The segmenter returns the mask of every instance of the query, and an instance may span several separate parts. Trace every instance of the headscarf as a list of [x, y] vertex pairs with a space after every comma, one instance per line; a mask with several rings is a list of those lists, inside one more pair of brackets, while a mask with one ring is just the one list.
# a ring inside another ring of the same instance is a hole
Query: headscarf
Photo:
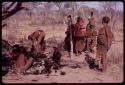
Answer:
[[80, 15], [77, 19], [77, 23], [82, 24], [84, 23], [84, 21], [82, 17]]
[[84, 21], [82, 17], [80, 15], [77, 19], [77, 23], [75, 24], [79, 27], [77, 28], [81, 28], [83, 25]]

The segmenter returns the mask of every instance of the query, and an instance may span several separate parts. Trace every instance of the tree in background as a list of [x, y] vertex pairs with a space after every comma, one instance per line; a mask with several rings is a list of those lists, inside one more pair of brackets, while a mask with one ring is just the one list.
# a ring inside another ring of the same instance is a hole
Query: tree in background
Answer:
[[73, 17], [73, 22], [75, 18], [75, 14], [76, 14], [78, 9], [77, 4], [76, 2], [65, 2], [64, 7], [66, 9], [72, 10], [71, 11], [71, 13]]
[[117, 2], [101, 2], [101, 5], [104, 11], [104, 14], [110, 17], [111, 21], [110, 23], [112, 31], [114, 28], [115, 30], [115, 26], [117, 22], [116, 23], [118, 15], [117, 14], [117, 10], [116, 5], [117, 7]]
[[62, 2], [54, 2], [55, 4], [58, 8], [58, 14], [61, 14], [62, 10]]

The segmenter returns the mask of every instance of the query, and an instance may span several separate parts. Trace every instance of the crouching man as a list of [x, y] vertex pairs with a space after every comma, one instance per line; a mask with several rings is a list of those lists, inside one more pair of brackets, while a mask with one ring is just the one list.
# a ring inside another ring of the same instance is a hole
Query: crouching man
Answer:
[[45, 36], [45, 32], [42, 30], [38, 30], [34, 32], [28, 36], [28, 40], [31, 40], [32, 42], [32, 47], [31, 51], [33, 52], [40, 53], [44, 51], [45, 49], [45, 41], [44, 40]]
[[31, 56], [28, 60], [27, 57], [27, 52], [25, 48], [24, 47], [17, 44], [17, 45], [12, 46], [12, 51], [14, 63], [14, 68], [15, 66], [16, 73], [20, 73], [18, 74], [23, 73], [31, 66], [33, 62], [33, 58]]

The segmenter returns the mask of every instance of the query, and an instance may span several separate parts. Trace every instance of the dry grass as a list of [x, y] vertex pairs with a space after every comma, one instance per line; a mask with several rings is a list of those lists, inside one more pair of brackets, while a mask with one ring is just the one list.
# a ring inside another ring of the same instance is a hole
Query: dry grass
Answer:
[[[101, 74], [92, 70], [89, 69], [88, 66], [84, 66], [80, 69], [76, 69], [66, 68], [62, 69], [67, 73], [65, 76], [59, 76], [58, 73], [56, 77], [55, 75], [57, 74], [52, 74], [54, 76], [51, 76], [48, 78], [47, 78], [43, 75], [37, 75], [39, 76], [33, 75], [29, 75], [22, 77], [22, 81], [21, 82], [33, 82], [32, 79], [36, 79], [37, 83], [42, 82], [42, 83], [47, 82], [78, 82], [76, 83], [80, 82], [84, 83], [91, 82], [122, 82], [123, 80], [123, 31], [122, 33], [123, 29], [122, 28], [120, 29], [121, 28], [117, 29], [113, 32], [114, 34], [115, 40], [112, 45], [110, 50], [108, 53], [108, 72], [104, 74]], [[12, 44], [16, 43], [14, 42], [21, 43], [26, 46], [29, 45], [30, 42], [27, 40], [27, 36], [31, 33], [37, 30], [41, 29], [45, 31], [46, 35], [45, 39], [48, 44], [63, 44], [63, 39], [64, 41], [65, 35], [66, 25], [51, 25], [43, 26], [41, 23], [40, 19], [36, 18], [31, 18], [27, 15], [23, 15], [22, 17], [23, 11], [20, 12], [12, 16], [3, 22], [7, 22], [7, 26], [3, 28], [2, 29], [2, 38], [7, 40]], [[83, 62], [84, 55], [80, 56], [82, 57], [74, 57], [81, 62]], [[11, 80], [3, 79], [4, 82], [19, 82], [18, 80]], [[37, 79], [35, 78], [39, 78]], [[42, 79], [44, 80], [41, 80]]]

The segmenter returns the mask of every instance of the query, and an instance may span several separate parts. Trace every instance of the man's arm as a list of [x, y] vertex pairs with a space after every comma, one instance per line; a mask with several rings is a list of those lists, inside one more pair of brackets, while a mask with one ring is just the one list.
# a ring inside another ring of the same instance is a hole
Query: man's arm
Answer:
[[111, 43], [110, 38], [110, 34], [111, 36], [109, 28], [106, 27], [105, 30], [106, 35], [107, 39], [107, 47], [109, 50], [110, 46], [110, 41]]
[[43, 34], [40, 34], [38, 38], [38, 42], [37, 40], [38, 44], [40, 44], [42, 40], [45, 36], [44, 32]]

